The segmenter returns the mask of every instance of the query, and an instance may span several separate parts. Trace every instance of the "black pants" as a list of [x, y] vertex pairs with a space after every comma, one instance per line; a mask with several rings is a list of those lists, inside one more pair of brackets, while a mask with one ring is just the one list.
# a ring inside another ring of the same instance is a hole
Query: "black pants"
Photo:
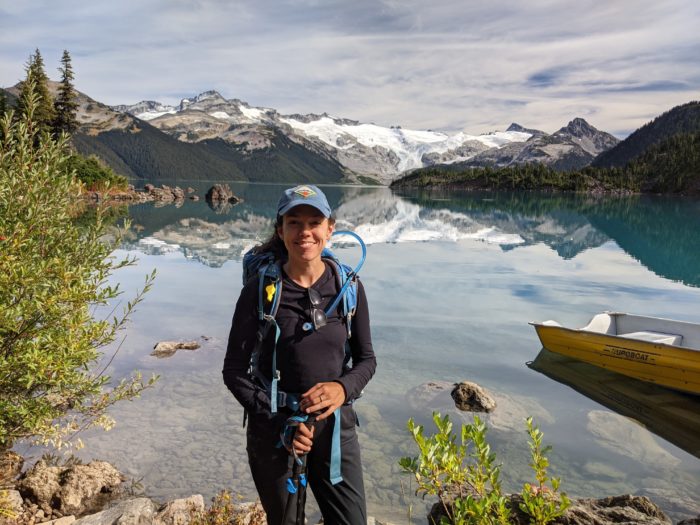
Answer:
[[[324, 519], [324, 525], [366, 525], [367, 519], [359, 443], [355, 430], [356, 416], [352, 406], [342, 406], [341, 411], [341, 470], [343, 481], [333, 486], [330, 481], [331, 439], [335, 418], [332, 416], [316, 424], [312, 450], [307, 457], [307, 479]], [[287, 525], [296, 523], [296, 499], [286, 522], [282, 523], [288, 498], [296, 498], [287, 491], [287, 480], [289, 476], [289, 454], [285, 448], [276, 446], [279, 442], [280, 420], [287, 419], [284, 413], [278, 419], [272, 420], [254, 415], [250, 416], [247, 432], [247, 450], [251, 472], [267, 518], [268, 525]]]

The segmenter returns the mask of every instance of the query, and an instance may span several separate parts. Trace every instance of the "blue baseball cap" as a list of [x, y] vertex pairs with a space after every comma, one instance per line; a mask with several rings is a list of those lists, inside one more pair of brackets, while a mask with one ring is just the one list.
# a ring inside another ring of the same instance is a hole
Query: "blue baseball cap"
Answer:
[[277, 213], [280, 217], [285, 214], [294, 207], [301, 205], [306, 205], [314, 207], [318, 210], [328, 219], [331, 215], [331, 208], [324, 193], [316, 186], [312, 185], [301, 185], [285, 190], [278, 203]]

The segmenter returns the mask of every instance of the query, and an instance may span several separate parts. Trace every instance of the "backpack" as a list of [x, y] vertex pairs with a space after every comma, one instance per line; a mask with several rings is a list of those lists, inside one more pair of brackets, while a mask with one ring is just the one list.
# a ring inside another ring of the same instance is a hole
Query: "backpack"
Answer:
[[[287, 406], [295, 411], [298, 407], [298, 399], [278, 390], [280, 374], [276, 367], [276, 347], [280, 332], [275, 319], [283, 291], [281, 261], [275, 259], [274, 254], [269, 252], [255, 253], [253, 248], [243, 256], [243, 285], [256, 275], [258, 280], [258, 299], [257, 304], [258, 318], [261, 325], [258, 332], [256, 345], [251, 355], [249, 374], [260, 383], [269, 395], [272, 413], [276, 413], [278, 406]], [[338, 294], [325, 311], [327, 316], [336, 309], [342, 300], [342, 314], [345, 321], [348, 340], [352, 334], [352, 320], [357, 304], [357, 275], [366, 258], [366, 247], [359, 235], [350, 231], [335, 231], [332, 236], [347, 235], [354, 237], [360, 244], [362, 251], [361, 259], [355, 268], [341, 262], [330, 249], [325, 247], [320, 257], [331, 264], [340, 289]], [[275, 331], [275, 343], [272, 356], [272, 381], [268, 380], [259, 370], [258, 363], [262, 344], [273, 327]], [[350, 356], [349, 346], [346, 340], [346, 350], [345, 365], [349, 366]]]

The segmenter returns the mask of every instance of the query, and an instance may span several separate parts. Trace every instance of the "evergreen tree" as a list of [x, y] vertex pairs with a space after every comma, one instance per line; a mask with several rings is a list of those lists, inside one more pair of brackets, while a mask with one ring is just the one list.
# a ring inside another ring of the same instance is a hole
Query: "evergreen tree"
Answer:
[[78, 126], [76, 115], [78, 105], [76, 92], [73, 85], [74, 75], [71, 63], [71, 58], [67, 50], [64, 50], [61, 62], [62, 66], [58, 68], [61, 73], [61, 79], [57, 97], [54, 105], [56, 116], [53, 127], [54, 133], [58, 135], [62, 132], [70, 134], [74, 132]]
[[7, 102], [4, 90], [0, 89], [0, 118], [4, 115], [7, 110]]
[[55, 119], [55, 112], [53, 103], [53, 99], [50, 93], [48, 85], [48, 77], [45, 72], [43, 59], [38, 48], [34, 54], [30, 56], [26, 68], [27, 75], [25, 80], [21, 84], [20, 94], [18, 104], [18, 116], [27, 116], [28, 109], [25, 103], [31, 93], [37, 97], [37, 104], [34, 110], [33, 121], [41, 131], [50, 131]]

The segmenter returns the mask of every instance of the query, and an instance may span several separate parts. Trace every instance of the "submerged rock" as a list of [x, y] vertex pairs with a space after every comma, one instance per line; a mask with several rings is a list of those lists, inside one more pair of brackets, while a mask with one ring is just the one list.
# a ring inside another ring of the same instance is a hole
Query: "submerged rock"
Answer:
[[455, 385], [451, 395], [457, 408], [463, 411], [476, 412], [492, 412], [496, 407], [496, 402], [487, 391], [477, 384], [472, 382], [465, 381]]
[[195, 350], [201, 347], [196, 341], [183, 342], [173, 341], [163, 341], [156, 344], [150, 355], [159, 358], [169, 357], [175, 354], [176, 351], [181, 349], [188, 350]]
[[420, 412], [425, 412], [438, 411], [443, 412], [451, 408], [454, 404], [450, 397], [450, 392], [454, 385], [453, 383], [446, 381], [430, 381], [411, 388], [406, 394], [407, 400], [412, 410]]
[[632, 420], [618, 414], [602, 410], [593, 410], [588, 413], [588, 421], [587, 428], [596, 438], [597, 442], [603, 447], [611, 451], [636, 460], [648, 465], [663, 467], [678, 465], [680, 460], [662, 448], [648, 431]]

